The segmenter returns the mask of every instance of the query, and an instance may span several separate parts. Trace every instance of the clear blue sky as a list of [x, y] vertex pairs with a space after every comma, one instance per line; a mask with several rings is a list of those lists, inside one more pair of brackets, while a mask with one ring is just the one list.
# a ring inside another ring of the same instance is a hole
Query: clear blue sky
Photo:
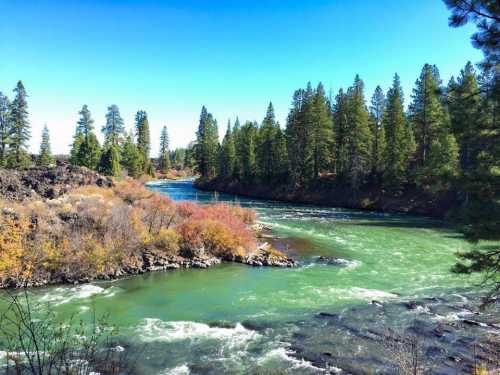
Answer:
[[173, 147], [186, 145], [194, 136], [201, 106], [206, 105], [219, 121], [220, 133], [224, 133], [228, 117], [261, 121], [269, 101], [274, 103], [278, 119], [283, 126], [294, 90], [310, 81], [315, 85], [319, 81], [335, 91], [351, 84], [357, 72], [365, 82], [368, 100], [377, 84], [387, 89], [395, 72], [400, 73], [407, 105], [414, 82], [425, 62], [438, 65], [444, 81], [457, 74], [467, 61], [478, 62], [482, 55], [470, 45], [471, 26], [451, 30], [447, 24], [448, 12], [441, 0], [329, 0], [271, 0], [267, 1], [249, 0], [131, 0], [83, 1], [0, 0], [0, 90], [10, 96], [17, 80], [22, 79], [28, 91], [33, 138], [30, 149], [37, 151], [42, 126], [46, 122], [51, 132], [53, 152], [67, 153], [81, 104], [89, 105], [99, 130], [103, 123], [106, 106], [117, 103], [129, 129], [137, 109], [147, 110], [152, 128], [153, 153], [157, 150], [160, 127], [167, 125]]

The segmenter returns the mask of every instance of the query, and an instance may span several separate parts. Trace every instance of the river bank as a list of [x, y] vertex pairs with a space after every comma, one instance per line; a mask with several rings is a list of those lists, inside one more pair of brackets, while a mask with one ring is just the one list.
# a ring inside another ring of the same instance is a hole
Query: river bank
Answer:
[[247, 186], [238, 181], [219, 179], [208, 180], [198, 179], [194, 182], [196, 189], [208, 191], [215, 191], [228, 194], [233, 194], [251, 198], [273, 200], [289, 203], [312, 204], [327, 207], [336, 207], [394, 213], [408, 213], [443, 219], [452, 208], [459, 206], [459, 198], [455, 193], [449, 192], [438, 194], [427, 193], [416, 189], [409, 189], [397, 194], [368, 186], [355, 193], [349, 187], [318, 183], [316, 187], [306, 190], [302, 189], [294, 190], [285, 185], [271, 186], [263, 185], [253, 186]]

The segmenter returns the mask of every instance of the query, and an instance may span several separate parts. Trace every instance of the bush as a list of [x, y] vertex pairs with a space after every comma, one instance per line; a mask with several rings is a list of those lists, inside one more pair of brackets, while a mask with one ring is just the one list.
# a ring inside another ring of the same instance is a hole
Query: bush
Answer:
[[175, 255], [179, 254], [180, 246], [180, 242], [181, 238], [178, 232], [172, 229], [163, 228], [159, 232], [155, 238], [152, 244], [155, 248], [165, 253]]

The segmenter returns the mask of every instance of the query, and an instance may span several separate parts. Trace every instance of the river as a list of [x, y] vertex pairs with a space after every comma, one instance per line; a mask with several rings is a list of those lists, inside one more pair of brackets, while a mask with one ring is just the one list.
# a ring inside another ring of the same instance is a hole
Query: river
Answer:
[[[31, 291], [37, 301], [50, 302], [61, 316], [77, 313], [85, 318], [94, 306], [98, 313], [108, 313], [112, 323], [120, 327], [123, 348], [132, 352], [140, 347], [143, 352], [137, 363], [139, 374], [249, 374], [282, 371], [293, 374], [311, 374], [324, 373], [325, 362], [335, 371], [366, 372], [387, 370], [385, 350], [376, 336], [388, 328], [404, 330], [420, 321], [420, 331], [434, 329], [432, 324], [454, 322], [471, 313], [469, 304], [478, 291], [473, 285], [478, 279], [451, 274], [450, 268], [456, 260], [455, 253], [468, 249], [470, 245], [455, 231], [439, 221], [420, 217], [264, 201], [199, 191], [188, 180], [156, 182], [147, 186], [176, 200], [187, 200], [205, 203], [216, 201], [234, 202], [257, 210], [259, 222], [272, 226], [273, 242], [298, 260], [300, 265], [294, 269], [254, 268], [238, 264], [224, 264], [205, 270], [183, 270], [154, 273], [108, 282], [98, 282], [77, 286], [59, 286]], [[458, 331], [450, 334], [448, 342], [430, 344], [437, 354], [453, 355], [450, 341], [470, 337], [471, 331], [463, 334]], [[341, 258], [346, 261], [340, 266], [322, 264], [317, 257], [322, 255]]]

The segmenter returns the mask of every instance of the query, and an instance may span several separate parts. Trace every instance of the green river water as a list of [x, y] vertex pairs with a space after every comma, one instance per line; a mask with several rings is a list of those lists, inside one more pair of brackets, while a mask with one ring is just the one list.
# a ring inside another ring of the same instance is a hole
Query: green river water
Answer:
[[[254, 268], [237, 264], [224, 264], [205, 270], [187, 270], [153, 273], [110, 282], [95, 282], [87, 285], [50, 287], [31, 292], [38, 301], [51, 303], [57, 313], [63, 316], [76, 313], [84, 317], [95, 307], [98, 313], [108, 313], [112, 322], [120, 327], [125, 351], [144, 346], [144, 354], [139, 360], [139, 374], [249, 374], [265, 370], [281, 370], [298, 374], [319, 373], [323, 371], [296, 354], [293, 344], [304, 337], [300, 333], [325, 331], [317, 324], [311, 325], [319, 312], [356, 314], [356, 307], [365, 308], [374, 300], [385, 304], [429, 297], [452, 298], [462, 302], [473, 289], [474, 279], [452, 274], [450, 268], [456, 260], [454, 253], [470, 247], [458, 233], [438, 221], [419, 217], [253, 200], [195, 190], [190, 181], [152, 183], [148, 188], [168, 195], [175, 200], [193, 200], [205, 203], [215, 200], [235, 202], [257, 210], [259, 222], [272, 226], [272, 235], [280, 239], [275, 243], [300, 262], [300, 266], [292, 269]], [[321, 264], [316, 260], [319, 255], [333, 256], [347, 260], [344, 267]], [[360, 344], [346, 339], [333, 344], [338, 350], [353, 353]], [[384, 317], [392, 324], [403, 323], [411, 318], [399, 312]], [[373, 316], [370, 310], [358, 314], [356, 319], [361, 322]], [[447, 312], [428, 319], [453, 319], [457, 316]], [[317, 344], [308, 339], [304, 346]], [[319, 347], [326, 342], [324, 338], [317, 343]]]

